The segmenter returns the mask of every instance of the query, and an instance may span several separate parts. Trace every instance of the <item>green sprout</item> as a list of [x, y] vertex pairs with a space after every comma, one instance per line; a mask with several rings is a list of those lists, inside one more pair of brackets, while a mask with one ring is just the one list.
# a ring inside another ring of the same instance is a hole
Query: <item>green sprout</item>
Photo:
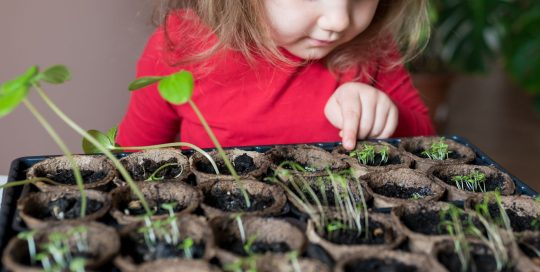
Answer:
[[233, 272], [257, 272], [257, 256], [253, 255], [254, 256], [250, 256], [243, 258], [239, 258], [235, 261], [224, 265], [224, 271]]
[[252, 247], [257, 238], [257, 235], [251, 235], [248, 239], [243, 245], [243, 250], [250, 256], [256, 254], [251, 250], [253, 250]]
[[77, 257], [72, 260], [69, 265], [69, 270], [73, 272], [83, 272], [85, 271], [86, 259], [79, 257]]
[[462, 210], [453, 205], [450, 204], [448, 208], [442, 210], [440, 215], [441, 219], [440, 226], [444, 228], [451, 237], [454, 245], [454, 252], [456, 253], [461, 264], [461, 271], [464, 272], [468, 271], [472, 260], [471, 247], [466, 237], [463, 224], [461, 218], [464, 214]]
[[410, 199], [415, 200], [419, 200], [424, 198], [425, 196], [422, 195], [418, 193], [413, 193], [411, 197], [410, 198]]
[[163, 176], [159, 177], [156, 175], [161, 171], [168, 167], [179, 166], [180, 166], [181, 170], [179, 174], [174, 177], [175, 178], [180, 177], [184, 170], [181, 164], [175, 163], [167, 163], [162, 165], [151, 174], [146, 180], [147, 181], [157, 181], [162, 180], [166, 177]]
[[184, 255], [187, 259], [191, 259], [193, 258], [192, 249], [194, 242], [192, 238], [186, 238], [182, 243], [181, 247], [182, 247], [184, 254]]
[[475, 170], [468, 175], [460, 175], [452, 177], [452, 181], [455, 182], [457, 188], [463, 190], [467, 190], [475, 192], [486, 192], [486, 175], [483, 173]]
[[37, 255], [36, 244], [34, 238], [34, 236], [36, 233], [35, 229], [31, 231], [26, 231], [20, 232], [17, 236], [19, 239], [28, 241], [27, 242], [30, 256], [31, 264], [34, 265], [36, 261], [36, 253]]
[[446, 138], [442, 137], [439, 140], [431, 144], [431, 147], [427, 150], [423, 151], [421, 154], [428, 157], [429, 159], [434, 160], [444, 160], [449, 158], [449, 154], [453, 152], [448, 150], [448, 144], [444, 143], [445, 139]]
[[388, 146], [384, 146], [376, 150], [376, 145], [367, 144], [363, 144], [361, 150], [355, 150], [350, 152], [349, 155], [351, 157], [356, 157], [361, 164], [368, 165], [375, 165], [376, 154], [380, 156], [380, 160], [379, 165], [382, 165], [387, 163], [389, 157], [388, 154], [389, 149]]
[[242, 217], [242, 213], [235, 213], [237, 214], [233, 214], [232, 216], [236, 222], [238, 227], [240, 236], [242, 243], [246, 243], [246, 238], [245, 231], [242, 220], [241, 215]]
[[326, 226], [326, 230], [328, 233], [337, 232], [335, 231], [345, 230], [347, 229], [347, 225], [342, 222], [338, 220], [330, 222]]
[[298, 259], [299, 255], [299, 252], [295, 250], [292, 251], [287, 254], [293, 268], [294, 272], [301, 272], [302, 270]]

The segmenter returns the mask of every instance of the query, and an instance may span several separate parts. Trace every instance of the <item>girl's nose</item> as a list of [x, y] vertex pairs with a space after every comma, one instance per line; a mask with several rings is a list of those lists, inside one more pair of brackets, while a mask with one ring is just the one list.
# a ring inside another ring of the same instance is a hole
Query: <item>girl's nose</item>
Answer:
[[329, 5], [323, 10], [318, 22], [319, 27], [324, 30], [334, 32], [341, 32], [345, 30], [349, 26], [350, 22], [350, 18], [348, 6], [349, 5], [339, 4], [336, 3], [335, 5]]

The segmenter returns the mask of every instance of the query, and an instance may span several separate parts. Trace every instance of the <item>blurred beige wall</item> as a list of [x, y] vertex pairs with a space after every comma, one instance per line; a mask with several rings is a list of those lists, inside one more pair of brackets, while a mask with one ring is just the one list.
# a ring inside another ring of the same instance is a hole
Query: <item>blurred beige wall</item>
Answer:
[[[134, 78], [135, 64], [153, 27], [150, 21], [154, 1], [150, 0], [1, 0], [0, 4], [0, 83], [12, 78], [34, 65], [45, 67], [55, 64], [65, 64], [71, 69], [73, 76], [72, 81], [60, 86], [45, 85], [45, 88], [51, 98], [60, 108], [85, 129], [108, 130], [120, 121], [126, 108], [129, 96], [127, 89], [129, 82]], [[9, 115], [0, 119], [0, 175], [7, 175], [11, 161], [16, 158], [24, 156], [62, 153], [57, 146], [25, 107], [22, 105]], [[29, 99], [51, 122], [68, 144], [72, 151], [78, 153], [82, 152], [80, 145], [81, 137], [74, 133], [50, 112], [36, 94], [32, 94]]]

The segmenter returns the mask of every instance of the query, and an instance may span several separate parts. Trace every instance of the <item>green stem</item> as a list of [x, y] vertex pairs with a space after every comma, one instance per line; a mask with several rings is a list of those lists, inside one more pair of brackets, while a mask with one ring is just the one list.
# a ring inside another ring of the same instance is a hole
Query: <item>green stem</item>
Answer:
[[23, 102], [25, 105], [38, 121], [44, 128], [66, 156], [70, 164], [75, 176], [76, 183], [81, 195], [81, 204], [80, 217], [82, 218], [86, 216], [87, 199], [86, 192], [84, 188], [84, 185], [80, 170], [75, 161], [72, 154], [67, 146], [54, 129], [40, 113], [32, 104], [31, 102], [24, 98]]
[[31, 184], [40, 181], [45, 181], [45, 182], [60, 186], [65, 184], [58, 183], [50, 179], [39, 177], [41, 178], [37, 178], [19, 181], [14, 181], [8, 182], [2, 185], [0, 185], [0, 189], [19, 186], [27, 184]]
[[175, 143], [171, 143], [155, 145], [150, 146], [128, 147], [111, 147], [110, 150], [141, 150], [154, 149], [170, 147], [175, 147], [184, 146], [189, 147], [198, 152], [207, 158], [212, 165], [216, 173], [216, 174], [220, 174], [217, 166], [215, 162], [209, 154], [197, 146], [190, 143], [182, 142], [177, 142]]
[[209, 126], [205, 119], [196, 105], [190, 98], [188, 102], [191, 107], [196, 114], [207, 133], [214, 144], [218, 152], [223, 159], [226, 166], [231, 174], [239, 185], [245, 201], [247, 207], [251, 207], [249, 196], [233, 166], [228, 158], [219, 142]]
[[95, 146], [107, 157], [111, 160], [122, 176], [129, 185], [131, 189], [141, 202], [144, 208], [148, 215], [152, 214], [148, 204], [145, 199], [143, 195], [125, 168], [120, 162], [113, 154], [91, 135], [89, 134], [66, 115], [49, 99], [41, 87], [36, 85], [36, 89], [38, 93], [50, 108], [69, 126], [78, 133], [85, 138]]

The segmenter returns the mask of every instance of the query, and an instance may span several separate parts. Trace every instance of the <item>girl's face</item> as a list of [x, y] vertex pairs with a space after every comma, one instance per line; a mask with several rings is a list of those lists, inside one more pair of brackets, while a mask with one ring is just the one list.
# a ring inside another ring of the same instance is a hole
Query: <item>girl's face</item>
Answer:
[[284, 48], [294, 55], [307, 60], [323, 58], [337, 47], [351, 40], [366, 29], [371, 22], [380, 0], [264, 0], [266, 15], [270, 22], [273, 38], [277, 45]]

